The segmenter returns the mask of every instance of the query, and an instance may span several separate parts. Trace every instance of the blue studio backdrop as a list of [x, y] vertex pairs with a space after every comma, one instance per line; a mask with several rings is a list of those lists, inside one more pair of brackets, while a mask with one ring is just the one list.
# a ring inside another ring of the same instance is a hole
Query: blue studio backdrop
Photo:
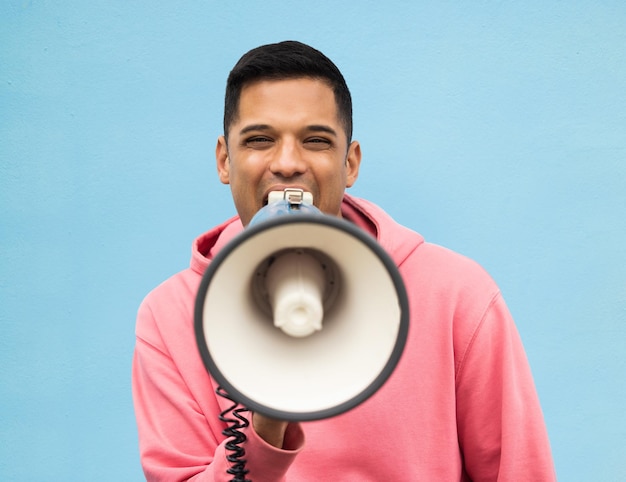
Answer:
[[365, 152], [360, 177], [351, 192], [380, 204], [393, 216], [429, 239], [478, 260], [499, 283], [518, 325], [532, 367], [550, 436], [560, 481], [626, 481], [626, 144], [626, 3], [622, 1], [413, 1], [307, 2], [268, 0], [261, 2], [110, 0], [81, 1], [3, 0], [0, 11], [0, 479], [13, 481], [142, 480], [130, 386], [136, 308], [149, 290], [188, 264], [192, 238], [235, 213], [227, 186], [220, 185], [215, 172], [214, 146], [221, 129], [223, 93], [227, 74], [241, 54], [260, 44], [295, 38], [321, 49], [340, 66], [354, 95], [356, 136]]

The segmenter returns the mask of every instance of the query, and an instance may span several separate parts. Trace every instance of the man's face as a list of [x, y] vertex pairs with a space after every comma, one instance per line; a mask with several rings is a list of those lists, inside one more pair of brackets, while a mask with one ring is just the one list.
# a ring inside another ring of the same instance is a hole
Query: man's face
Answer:
[[299, 188], [312, 193], [314, 205], [327, 214], [341, 216], [341, 203], [345, 188], [353, 185], [357, 178], [361, 155], [359, 143], [355, 141], [349, 145], [342, 124], [339, 120], [333, 90], [323, 81], [308, 78], [260, 81], [244, 87], [240, 96], [238, 116], [228, 130], [228, 144], [222, 135], [218, 140], [216, 151], [217, 167], [220, 181], [230, 185], [235, 205], [243, 224], [247, 225], [256, 212], [265, 205], [269, 191], [283, 190], [288, 187]]

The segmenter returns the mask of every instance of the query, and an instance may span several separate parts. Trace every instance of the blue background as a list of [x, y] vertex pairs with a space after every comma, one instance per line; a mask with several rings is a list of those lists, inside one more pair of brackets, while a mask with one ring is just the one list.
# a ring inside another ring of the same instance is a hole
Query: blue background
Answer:
[[361, 176], [351, 193], [370, 198], [431, 241], [448, 246], [481, 262], [499, 283], [515, 317], [533, 369], [550, 436], [559, 478], [564, 481], [626, 481], [626, 335], [626, 4], [622, 1], [474, 1], [252, 2], [112, 0], [50, 2], [6, 0], [0, 4], [0, 474], [2, 481], [142, 480], [130, 387], [135, 312], [143, 296], [166, 277], [187, 266], [192, 238], [234, 213], [228, 189], [216, 180], [213, 146], [221, 130], [223, 90], [227, 73], [242, 53], [260, 44], [293, 38], [312, 44], [330, 56], [344, 72], [355, 102], [355, 137], [361, 141], [364, 153]]

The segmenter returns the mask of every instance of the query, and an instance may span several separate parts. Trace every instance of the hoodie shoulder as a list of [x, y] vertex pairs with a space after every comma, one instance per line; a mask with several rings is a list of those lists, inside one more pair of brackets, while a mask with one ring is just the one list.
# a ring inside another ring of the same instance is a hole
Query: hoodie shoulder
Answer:
[[200, 274], [203, 274], [210, 262], [218, 251], [244, 229], [238, 216], [235, 216], [196, 238], [192, 245], [192, 254], [190, 264], [190, 269]]
[[414, 251], [425, 242], [423, 236], [407, 227], [402, 225], [397, 222], [387, 213], [383, 209], [372, 202], [364, 199], [346, 195], [344, 197], [344, 210], [345, 214], [348, 219], [358, 216], [365, 217], [372, 227], [375, 232], [375, 236], [380, 245], [391, 255], [394, 260], [399, 265]]

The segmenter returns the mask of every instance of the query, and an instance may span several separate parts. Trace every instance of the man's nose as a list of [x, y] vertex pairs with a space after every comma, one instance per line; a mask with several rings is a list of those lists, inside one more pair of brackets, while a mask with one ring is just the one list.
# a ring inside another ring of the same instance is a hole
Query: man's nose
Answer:
[[273, 174], [280, 175], [284, 177], [291, 177], [305, 172], [306, 168], [306, 164], [301, 151], [295, 142], [283, 142], [277, 151], [270, 165], [270, 170]]

